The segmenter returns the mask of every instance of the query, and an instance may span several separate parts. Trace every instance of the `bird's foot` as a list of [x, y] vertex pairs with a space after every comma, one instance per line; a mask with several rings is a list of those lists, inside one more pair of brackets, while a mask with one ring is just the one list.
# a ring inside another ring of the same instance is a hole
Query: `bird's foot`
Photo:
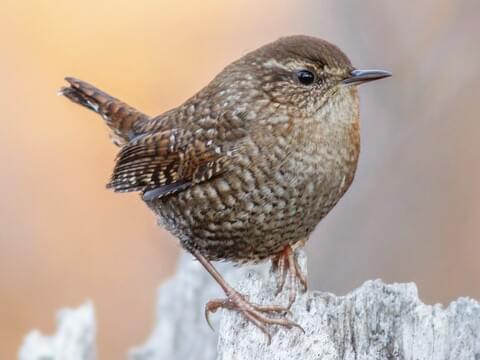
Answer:
[[283, 250], [272, 259], [273, 269], [277, 274], [277, 295], [283, 290], [288, 278], [289, 298], [288, 308], [290, 308], [296, 299], [297, 293], [297, 284], [301, 285], [301, 291], [304, 292], [308, 289], [306, 278], [299, 265], [295, 256], [294, 251], [290, 245], [287, 245]]
[[205, 316], [208, 324], [212, 327], [209, 318], [209, 314], [216, 311], [220, 308], [224, 308], [240, 312], [247, 320], [251, 322], [267, 335], [269, 345], [271, 341], [271, 336], [267, 329], [268, 325], [278, 325], [283, 326], [289, 329], [295, 327], [301, 330], [305, 333], [304, 329], [296, 323], [286, 318], [286, 315], [290, 314], [290, 309], [275, 305], [269, 306], [254, 304], [248, 301], [243, 295], [239, 293], [230, 286], [215, 268], [208, 259], [204, 257], [199, 251], [193, 251], [192, 253], [218, 283], [222, 288], [227, 296], [227, 299], [214, 299], [208, 302], [205, 307]]
[[[205, 315], [208, 325], [212, 328], [209, 318], [209, 314], [214, 312], [221, 308], [223, 308], [240, 312], [246, 319], [255, 325], [267, 336], [269, 345], [271, 341], [271, 335], [268, 330], [268, 325], [278, 325], [283, 326], [289, 329], [296, 327], [305, 333], [304, 329], [296, 323], [286, 318], [285, 316], [291, 314], [288, 308], [274, 305], [268, 306], [261, 305], [250, 303], [243, 295], [233, 290], [227, 293], [227, 299], [213, 299], [208, 302], [205, 307]], [[275, 317], [275, 315], [280, 316], [282, 317]]]

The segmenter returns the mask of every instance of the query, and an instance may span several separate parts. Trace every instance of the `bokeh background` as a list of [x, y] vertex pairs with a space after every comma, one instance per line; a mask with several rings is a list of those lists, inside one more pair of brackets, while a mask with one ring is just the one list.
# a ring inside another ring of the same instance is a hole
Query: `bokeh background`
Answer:
[[0, 359], [13, 359], [23, 336], [31, 327], [53, 332], [55, 310], [63, 306], [77, 306], [88, 298], [95, 302], [99, 324], [99, 346], [101, 359], [121, 359], [129, 346], [143, 342], [153, 323], [155, 290], [173, 272], [180, 248], [169, 234], [155, 226], [154, 218], [135, 194], [117, 195], [105, 189], [116, 151], [100, 118], [54, 95], [67, 74], [87, 80], [148, 113], [157, 114], [175, 106], [206, 84], [221, 68], [248, 51], [283, 35], [302, 33], [322, 37], [339, 45], [358, 67], [377, 67], [391, 70], [395, 77], [362, 87], [362, 152], [357, 176], [353, 186], [333, 212], [319, 226], [309, 244], [309, 270], [312, 287], [343, 294], [370, 278], [382, 278], [389, 282], [416, 281], [421, 296], [427, 303], [447, 303], [462, 294], [480, 299], [479, 235], [480, 231], [479, 89], [480, 77], [480, 2], [473, 0], [375, 1], [302, 0], [235, 1], [215, 0], [189, 1], [92, 1], [1, 1], [0, 17]]

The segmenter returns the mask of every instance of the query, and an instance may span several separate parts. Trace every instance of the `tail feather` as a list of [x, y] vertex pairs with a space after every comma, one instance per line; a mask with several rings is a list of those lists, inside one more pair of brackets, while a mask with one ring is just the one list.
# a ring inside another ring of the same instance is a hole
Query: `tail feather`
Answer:
[[85, 107], [101, 115], [112, 131], [112, 140], [116, 145], [121, 146], [125, 144], [135, 136], [135, 128], [138, 128], [140, 124], [149, 120], [149, 116], [140, 112], [134, 108], [83, 81], [70, 77], [64, 79], [71, 85], [60, 89], [59, 94], [64, 96], [73, 102]]

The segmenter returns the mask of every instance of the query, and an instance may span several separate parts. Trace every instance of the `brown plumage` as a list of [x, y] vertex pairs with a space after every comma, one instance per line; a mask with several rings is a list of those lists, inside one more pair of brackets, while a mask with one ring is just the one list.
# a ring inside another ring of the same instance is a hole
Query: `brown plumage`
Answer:
[[112, 141], [118, 146], [122, 146], [129, 142], [134, 134], [134, 127], [144, 123], [149, 119], [149, 117], [130, 106], [111, 96], [89, 84], [80, 80], [70, 77], [64, 78], [70, 85], [70, 87], [65, 87], [61, 89], [60, 94], [65, 96], [72, 101], [85, 107], [101, 115], [111, 130]]
[[[266, 332], [265, 324], [296, 326], [292, 321], [273, 315], [286, 309], [276, 307], [254, 307], [227, 285], [212, 266], [209, 260], [225, 260], [239, 262], [254, 262], [274, 257], [282, 273], [289, 270], [306, 286], [297, 266], [291, 249], [308, 237], [318, 223], [335, 205], [349, 187], [354, 177], [359, 153], [359, 117], [357, 84], [389, 76], [386, 72], [356, 70], [342, 51], [323, 40], [305, 36], [290, 36], [264, 46], [244, 56], [224, 69], [212, 82], [183, 104], [161, 115], [151, 118], [84, 82], [68, 77], [69, 86], [60, 91], [69, 99], [101, 114], [110, 128], [117, 144], [121, 146], [109, 187], [116, 191], [139, 191], [147, 204], [157, 215], [160, 223], [179, 238], [184, 248], [194, 254], [225, 290], [228, 299], [209, 302], [207, 310], [215, 311], [219, 306], [239, 310], [250, 320]], [[295, 283], [290, 281], [290, 304], [295, 298]], [[278, 285], [283, 288], [283, 274]]]

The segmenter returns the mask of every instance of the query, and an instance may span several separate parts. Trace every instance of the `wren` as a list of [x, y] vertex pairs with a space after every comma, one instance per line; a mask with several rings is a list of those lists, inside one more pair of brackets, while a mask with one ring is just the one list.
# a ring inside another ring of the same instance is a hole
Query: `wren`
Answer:
[[[140, 192], [143, 200], [157, 216], [159, 223], [176, 236], [184, 248], [200, 261], [224, 290], [226, 298], [213, 300], [206, 304], [205, 315], [220, 308], [239, 311], [270, 337], [268, 326], [302, 327], [287, 318], [288, 309], [295, 300], [298, 286], [303, 292], [308, 285], [296, 261], [294, 248], [305, 243], [315, 227], [339, 201], [354, 179], [360, 149], [358, 84], [391, 76], [389, 72], [378, 70], [357, 70], [339, 47], [317, 38], [299, 35], [281, 38], [245, 55], [225, 68], [203, 89], [179, 106], [158, 116], [150, 117], [87, 83], [68, 77], [69, 86], [61, 89], [60, 93], [73, 101], [101, 115], [110, 129], [113, 142], [120, 147], [111, 180], [107, 186], [117, 192]], [[223, 260], [238, 263], [254, 263], [272, 258], [278, 272], [278, 286], [280, 292], [289, 278], [289, 307], [252, 304], [226, 282], [210, 261]]]

